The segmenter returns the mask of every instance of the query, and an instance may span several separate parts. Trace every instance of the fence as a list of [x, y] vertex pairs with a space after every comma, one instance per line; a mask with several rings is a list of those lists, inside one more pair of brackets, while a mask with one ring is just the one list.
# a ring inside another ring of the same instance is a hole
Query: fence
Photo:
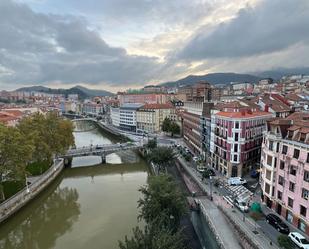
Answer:
[[0, 223], [9, 217], [17, 211], [43, 190], [51, 182], [56, 178], [63, 169], [64, 165], [63, 159], [58, 159], [52, 166], [35, 181], [11, 197], [0, 204]]

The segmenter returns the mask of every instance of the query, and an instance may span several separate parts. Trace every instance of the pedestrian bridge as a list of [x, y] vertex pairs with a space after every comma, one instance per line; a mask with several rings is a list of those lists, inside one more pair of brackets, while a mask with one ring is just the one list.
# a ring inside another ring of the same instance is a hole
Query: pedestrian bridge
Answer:
[[128, 143], [108, 144], [101, 145], [83, 146], [85, 147], [76, 148], [68, 150], [66, 154], [60, 157], [65, 158], [65, 162], [67, 165], [71, 164], [72, 158], [76, 157], [93, 156], [100, 156], [102, 159], [102, 163], [106, 163], [106, 155], [120, 151], [121, 151], [138, 149], [142, 147], [143, 147], [143, 143], [139, 142], [126, 142]]

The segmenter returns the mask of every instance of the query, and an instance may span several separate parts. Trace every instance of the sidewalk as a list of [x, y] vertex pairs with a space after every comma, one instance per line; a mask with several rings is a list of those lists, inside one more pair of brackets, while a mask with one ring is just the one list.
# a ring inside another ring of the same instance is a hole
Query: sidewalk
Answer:
[[[276, 249], [280, 249], [274, 244], [274, 240], [271, 246], [271, 242], [270, 244], [271, 239], [265, 235], [258, 225], [256, 225], [254, 221], [250, 218], [246, 218], [245, 223], [243, 220], [243, 214], [239, 212], [226, 203], [220, 194], [218, 195], [219, 191], [212, 191], [213, 201], [214, 205], [212, 207], [222, 206], [225, 212], [233, 221], [235, 223], [241, 228], [244, 233], [248, 235], [253, 242], [260, 248], [265, 249], [269, 249], [273, 248]], [[203, 190], [205, 192], [210, 196], [210, 186], [202, 182], [200, 178], [196, 173], [196, 171], [192, 168], [187, 166], [187, 164], [184, 159], [179, 157], [178, 159], [185, 169], [196, 182]], [[223, 217], [222, 214], [224, 213], [219, 213], [214, 217], [217, 221], [217, 216]], [[228, 237], [228, 233], [223, 235]], [[254, 233], [255, 230], [257, 230], [257, 234]], [[231, 225], [229, 230], [231, 232]], [[213, 190], [217, 189], [213, 187]], [[221, 225], [219, 229], [222, 229]], [[275, 240], [277, 238], [271, 238]], [[218, 212], [220, 212], [218, 209], [217, 207]], [[232, 235], [235, 236], [237, 235]]]

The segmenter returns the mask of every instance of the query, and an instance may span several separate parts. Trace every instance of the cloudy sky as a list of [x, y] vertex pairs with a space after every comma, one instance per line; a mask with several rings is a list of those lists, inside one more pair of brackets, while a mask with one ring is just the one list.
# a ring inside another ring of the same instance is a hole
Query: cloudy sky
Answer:
[[146, 84], [175, 80], [190, 74], [203, 74], [213, 72], [254, 72], [285, 67], [289, 68], [309, 66], [309, 0], [86, 0], [0, 0], [0, 89], [11, 89], [28, 85], [41, 85], [55, 87], [70, 87], [77, 84], [114, 91], [132, 87], [140, 87]]

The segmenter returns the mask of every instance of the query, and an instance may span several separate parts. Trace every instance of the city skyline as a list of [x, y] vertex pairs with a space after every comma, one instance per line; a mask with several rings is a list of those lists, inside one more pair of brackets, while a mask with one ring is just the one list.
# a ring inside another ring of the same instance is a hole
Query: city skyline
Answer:
[[126, 88], [139, 88], [145, 85], [178, 79], [191, 74], [201, 74], [232, 71], [241, 73], [268, 70], [283, 67], [289, 68], [308, 66], [309, 60], [306, 56], [309, 51], [308, 34], [304, 31], [309, 20], [309, 3], [303, 0], [297, 2], [289, 0], [282, 1], [248, 0], [227, 1], [223, 0], [217, 1], [120, 1], [67, 1], [5, 0], [0, 2], [0, 56], [0, 89], [12, 90], [27, 85], [37, 85], [67, 88], [79, 84], [92, 88], [109, 90], [114, 92]]

